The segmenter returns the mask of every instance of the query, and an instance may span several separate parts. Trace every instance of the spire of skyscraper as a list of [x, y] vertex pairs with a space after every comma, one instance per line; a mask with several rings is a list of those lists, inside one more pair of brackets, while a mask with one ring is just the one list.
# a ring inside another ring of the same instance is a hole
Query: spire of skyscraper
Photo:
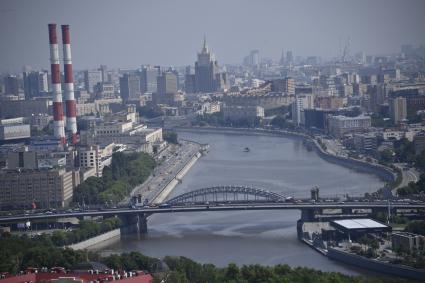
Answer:
[[208, 51], [208, 49], [206, 41], [206, 36], [204, 33], [203, 44], [202, 53], [207, 53]]

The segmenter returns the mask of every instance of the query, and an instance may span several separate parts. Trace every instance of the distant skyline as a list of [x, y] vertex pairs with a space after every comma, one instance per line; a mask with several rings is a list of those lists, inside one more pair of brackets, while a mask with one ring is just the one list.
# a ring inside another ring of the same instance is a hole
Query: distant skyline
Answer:
[[181, 1], [165, 0], [150, 1], [132, 0], [36, 0], [1, 0], [0, 5], [0, 72], [20, 72], [25, 64], [37, 69], [49, 69], [48, 23], [70, 24], [74, 70], [91, 69], [105, 63], [109, 68], [136, 68], [143, 64], [168, 65], [178, 66], [193, 65], [196, 59], [196, 53], [200, 51], [204, 34], [220, 65], [238, 63], [253, 49], [258, 49], [262, 57], [279, 60], [282, 50], [292, 50], [295, 56], [319, 56], [328, 58], [339, 55], [341, 44], [351, 37], [351, 54], [361, 51], [371, 54], [386, 54], [399, 52], [401, 44], [425, 45], [425, 16], [425, 1], [419, 0], [285, 0], [210, 0], [185, 0]]

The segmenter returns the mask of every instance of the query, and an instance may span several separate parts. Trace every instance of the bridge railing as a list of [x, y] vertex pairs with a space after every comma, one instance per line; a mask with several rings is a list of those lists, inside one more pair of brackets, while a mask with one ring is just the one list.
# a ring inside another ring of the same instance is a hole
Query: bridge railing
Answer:
[[274, 202], [278, 201], [282, 201], [286, 198], [282, 195], [277, 193], [262, 189], [249, 187], [247, 186], [232, 185], [230, 186], [217, 186], [199, 189], [197, 190], [188, 192], [175, 197], [167, 201], [168, 204], [198, 203], [213, 202], [239, 202], [262, 201]]

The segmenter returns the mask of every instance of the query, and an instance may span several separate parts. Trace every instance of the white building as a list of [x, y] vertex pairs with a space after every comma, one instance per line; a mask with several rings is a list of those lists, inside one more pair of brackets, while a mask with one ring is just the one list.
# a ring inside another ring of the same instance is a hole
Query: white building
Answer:
[[201, 112], [203, 112], [200, 114], [212, 114], [218, 112], [220, 112], [220, 108], [221, 108], [219, 103], [217, 102], [206, 102], [202, 104], [202, 108]]
[[4, 141], [21, 139], [25, 139], [31, 137], [30, 125], [26, 124], [23, 123], [24, 119], [22, 118], [14, 118], [12, 119], [6, 119], [0, 120], [0, 141]]
[[304, 95], [300, 95], [296, 96], [295, 100], [292, 104], [292, 119], [294, 123], [294, 124], [299, 125], [304, 124], [304, 109], [313, 109], [314, 107], [314, 96], [311, 94], [306, 94]]
[[84, 169], [95, 168], [96, 176], [101, 178], [103, 169], [102, 162], [102, 151], [99, 145], [92, 145], [94, 146], [89, 146], [85, 148], [79, 148], [78, 151], [78, 163], [80, 167]]

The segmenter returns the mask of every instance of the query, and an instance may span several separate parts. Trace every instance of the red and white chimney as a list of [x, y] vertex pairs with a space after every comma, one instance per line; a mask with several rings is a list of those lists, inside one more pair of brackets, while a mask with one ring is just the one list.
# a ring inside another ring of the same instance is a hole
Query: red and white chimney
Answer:
[[64, 114], [62, 102], [61, 78], [60, 69], [60, 64], [58, 46], [57, 36], [56, 29], [56, 24], [48, 24], [49, 32], [50, 53], [51, 69], [51, 78], [53, 94], [53, 105], [54, 127], [54, 136], [60, 140], [63, 146], [66, 142], [64, 126], [64, 120], [63, 118]]
[[74, 145], [78, 142], [77, 135], [76, 108], [76, 102], [74, 96], [74, 88], [73, 73], [71, 53], [70, 34], [69, 29], [69, 25], [61, 25], [62, 31], [63, 53], [64, 69], [65, 81], [64, 86], [66, 109], [66, 129], [71, 135], [72, 144]]

